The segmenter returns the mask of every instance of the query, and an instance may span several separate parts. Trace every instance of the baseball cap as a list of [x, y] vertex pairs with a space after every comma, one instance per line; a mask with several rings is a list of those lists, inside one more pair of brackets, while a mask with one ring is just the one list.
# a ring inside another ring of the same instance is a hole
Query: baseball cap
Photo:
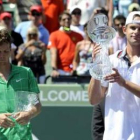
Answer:
[[38, 13], [42, 13], [42, 7], [39, 5], [33, 5], [32, 7], [31, 5], [30, 11], [32, 12], [33, 11], [37, 11]]
[[71, 7], [70, 10], [70, 14], [72, 14], [72, 13], [75, 9], [79, 9], [81, 11], [80, 7], [76, 5], [75, 5]]
[[140, 11], [132, 11], [134, 12], [130, 12], [126, 19], [126, 21], [125, 25], [132, 24], [136, 24], [134, 23], [139, 24], [140, 24], [140, 20], [134, 20], [134, 16], [137, 15], [139, 15], [140, 17]]
[[134, 11], [132, 10], [139, 11], [140, 9], [140, 7], [138, 3], [133, 3], [129, 5], [128, 10], [130, 12]]
[[0, 0], [0, 4], [4, 3], [2, 1], [2, 0]]
[[12, 18], [11, 14], [7, 12], [4, 12], [0, 14], [0, 19], [2, 20], [6, 17], [10, 18], [11, 19]]

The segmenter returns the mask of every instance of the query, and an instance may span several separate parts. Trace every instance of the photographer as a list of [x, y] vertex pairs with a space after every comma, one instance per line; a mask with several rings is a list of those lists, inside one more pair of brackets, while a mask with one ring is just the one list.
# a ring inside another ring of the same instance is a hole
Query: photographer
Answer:
[[18, 65], [22, 65], [28, 67], [30, 67], [38, 81], [38, 83], [43, 84], [45, 81], [45, 69], [44, 65], [46, 62], [46, 51], [45, 44], [38, 39], [38, 29], [34, 26], [33, 26], [29, 28], [27, 35], [27, 39], [26, 43], [22, 44], [19, 48], [18, 51], [18, 55], [17, 53], [16, 58], [19, 62]]

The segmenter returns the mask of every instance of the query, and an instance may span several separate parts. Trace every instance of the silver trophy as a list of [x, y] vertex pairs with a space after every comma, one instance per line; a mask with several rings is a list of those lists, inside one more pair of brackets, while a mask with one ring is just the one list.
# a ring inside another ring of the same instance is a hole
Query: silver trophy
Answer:
[[108, 26], [108, 17], [107, 19], [106, 15], [99, 13], [101, 14], [93, 15], [89, 21], [87, 26], [87, 30], [88, 34], [92, 41], [98, 43], [96, 44], [100, 44], [101, 48], [100, 53], [98, 54], [93, 62], [89, 64], [89, 69], [90, 75], [94, 78], [98, 80], [103, 80], [106, 75], [111, 74], [112, 70], [112, 67], [109, 59], [108, 52], [108, 45], [111, 39], [112, 40], [115, 36], [116, 32], [114, 28]]
[[23, 111], [29, 111], [32, 107], [34, 105], [38, 103], [38, 101], [37, 94], [33, 92], [23, 91], [16, 91], [15, 96], [15, 108], [14, 113], [20, 112]]
[[[27, 129], [23, 129], [27, 126], [23, 125], [21, 125], [16, 122], [16, 114], [19, 112], [30, 111], [32, 107], [32, 106], [36, 105], [39, 101], [37, 94], [33, 92], [23, 91], [16, 91], [14, 94], [12, 102], [11, 102], [13, 106], [13, 112], [11, 116], [9, 117], [15, 124], [14, 129], [15, 129], [17, 133], [21, 133], [22, 130], [22, 134], [19, 134], [22, 135], [23, 133], [23, 136], [25, 132], [26, 134]], [[10, 138], [13, 134], [12, 133], [14, 132], [10, 132], [9, 136]]]

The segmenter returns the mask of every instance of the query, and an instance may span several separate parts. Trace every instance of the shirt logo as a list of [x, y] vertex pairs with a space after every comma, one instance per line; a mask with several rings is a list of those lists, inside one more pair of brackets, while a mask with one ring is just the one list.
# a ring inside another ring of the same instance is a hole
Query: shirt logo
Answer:
[[19, 82], [23, 79], [16, 79], [16, 82]]

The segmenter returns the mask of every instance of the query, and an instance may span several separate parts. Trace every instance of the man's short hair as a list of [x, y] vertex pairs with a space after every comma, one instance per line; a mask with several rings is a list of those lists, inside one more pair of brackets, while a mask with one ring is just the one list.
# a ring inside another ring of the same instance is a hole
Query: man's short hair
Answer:
[[0, 45], [1, 45], [5, 43], [11, 44], [11, 36], [8, 30], [4, 27], [0, 26]]
[[71, 19], [71, 14], [66, 11], [64, 11], [61, 15], [60, 13], [59, 20], [60, 22], [61, 20], [63, 15], [68, 15]]
[[115, 23], [115, 20], [122, 20], [126, 21], [126, 19], [124, 15], [117, 15], [117, 16], [113, 18], [113, 23]]

